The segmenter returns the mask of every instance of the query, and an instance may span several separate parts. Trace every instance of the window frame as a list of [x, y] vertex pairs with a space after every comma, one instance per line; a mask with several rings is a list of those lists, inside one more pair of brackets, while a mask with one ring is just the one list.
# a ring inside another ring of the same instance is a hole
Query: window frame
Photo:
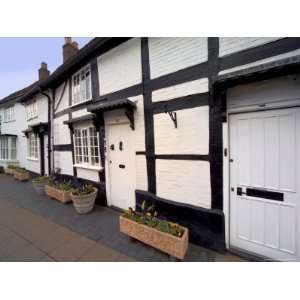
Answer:
[[10, 106], [5, 108], [4, 109], [4, 122], [6, 123], [15, 121], [15, 117], [14, 106]]
[[[0, 161], [16, 161], [17, 159], [17, 137], [15, 136], [0, 136]], [[14, 143], [14, 148], [13, 146]]]
[[38, 117], [38, 109], [37, 100], [35, 100], [30, 103], [26, 105], [26, 117], [27, 121], [34, 119]]
[[[87, 126], [79, 126], [74, 128], [73, 139], [74, 143], [73, 146], [74, 154], [75, 166], [86, 168], [97, 169], [101, 169], [102, 167], [101, 161], [100, 144], [100, 140], [99, 133], [95, 126], [89, 125]], [[93, 130], [93, 135], [92, 133]]]
[[[92, 100], [92, 92], [91, 73], [91, 69], [90, 65], [86, 65], [86, 66], [80, 69], [79, 71], [72, 75], [71, 86], [72, 86], [71, 90], [72, 94], [72, 102], [71, 106], [75, 106], [89, 101]], [[89, 92], [89, 97], [84, 97], [86, 98], [82, 99], [82, 87], [81, 83], [84, 82], [85, 88], [84, 86], [85, 95], [87, 95], [87, 89]], [[82, 72], [86, 73], [84, 79], [81, 79]], [[86, 78], [89, 78], [88, 86], [87, 88], [87, 83]], [[87, 71], [89, 73], [89, 77], [86, 76]], [[75, 78], [78, 77], [76, 80], [76, 86], [75, 83]]]
[[39, 160], [39, 138], [37, 134], [33, 133], [29, 133], [27, 141], [27, 159], [32, 160]]

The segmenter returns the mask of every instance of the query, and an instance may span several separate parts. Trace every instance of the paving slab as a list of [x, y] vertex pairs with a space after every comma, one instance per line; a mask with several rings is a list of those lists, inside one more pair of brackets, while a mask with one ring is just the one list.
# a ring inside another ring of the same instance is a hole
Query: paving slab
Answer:
[[[136, 241], [121, 233], [119, 229], [119, 212], [106, 207], [97, 207], [88, 215], [78, 215], [72, 204], [64, 205], [45, 196], [38, 195], [34, 190], [31, 182], [19, 182], [4, 174], [0, 174], [0, 261], [24, 259], [30, 261], [134, 261], [171, 261], [169, 256], [140, 242]], [[226, 253], [219, 253], [191, 244], [184, 261], [243, 261], [239, 257]]]
[[100, 243], [96, 243], [93, 247], [88, 250], [79, 260], [82, 261], [90, 262], [94, 261], [103, 262], [113, 262], [118, 261], [119, 257], [121, 257], [120, 253], [110, 248], [105, 246]]
[[79, 238], [72, 239], [68, 242], [63, 244], [59, 247], [54, 250], [54, 251], [50, 252], [50, 256], [54, 258], [55, 260], [60, 261], [75, 261], [82, 257], [89, 249], [96, 245], [96, 242], [89, 239], [85, 237], [81, 237]]

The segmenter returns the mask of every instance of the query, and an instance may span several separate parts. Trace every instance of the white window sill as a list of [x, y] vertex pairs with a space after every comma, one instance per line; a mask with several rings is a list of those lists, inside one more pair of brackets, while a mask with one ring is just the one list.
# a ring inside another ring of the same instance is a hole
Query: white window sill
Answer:
[[28, 118], [27, 121], [28, 122], [33, 120], [39, 117], [38, 116], [37, 114], [36, 116]]
[[15, 118], [14, 120], [4, 120], [3, 124], [4, 123], [8, 123], [15, 122]]
[[73, 104], [69, 107], [72, 108], [78, 106], [87, 102], [89, 102], [93, 99], [91, 97], [90, 99], [82, 101], [75, 103], [71, 103]]
[[27, 157], [27, 160], [34, 161], [39, 161], [39, 159], [37, 158]]
[[96, 171], [102, 171], [103, 169], [103, 167], [97, 166], [88, 165], [78, 164], [74, 164], [73, 167], [85, 169]]
[[18, 160], [4, 159], [0, 159], [0, 161], [7, 163], [18, 163], [19, 161]]

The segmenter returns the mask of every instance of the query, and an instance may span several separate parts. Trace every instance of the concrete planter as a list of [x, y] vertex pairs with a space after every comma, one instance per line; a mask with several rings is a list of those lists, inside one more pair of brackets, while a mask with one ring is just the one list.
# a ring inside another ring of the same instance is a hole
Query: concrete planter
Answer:
[[9, 175], [14, 175], [15, 169], [10, 168], [6, 168], [5, 171], [6, 174]]
[[40, 181], [32, 180], [32, 183], [34, 188], [39, 195], [43, 195], [45, 194], [45, 190], [46, 182]]
[[75, 195], [71, 193], [71, 198], [73, 202], [73, 204], [78, 214], [86, 214], [93, 210], [94, 205], [98, 190], [97, 188], [94, 188], [94, 192], [90, 194], [86, 195]]
[[57, 200], [63, 203], [67, 203], [71, 201], [70, 195], [70, 191], [64, 191], [57, 189], [54, 187], [47, 185], [45, 185], [45, 192], [49, 197]]
[[185, 256], [188, 246], [189, 233], [188, 228], [182, 227], [184, 229], [184, 233], [181, 237], [177, 237], [167, 233], [163, 232], [151, 227], [136, 222], [127, 218], [120, 216], [120, 231], [125, 234], [129, 236], [153, 247], [172, 256], [182, 260]]
[[14, 172], [14, 178], [20, 181], [28, 181], [30, 178], [30, 176], [28, 172], [18, 172], [16, 169]]

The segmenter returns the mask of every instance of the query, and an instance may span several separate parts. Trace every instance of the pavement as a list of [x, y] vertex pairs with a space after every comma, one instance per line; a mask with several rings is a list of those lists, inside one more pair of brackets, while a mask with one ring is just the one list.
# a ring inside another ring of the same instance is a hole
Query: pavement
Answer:
[[[119, 217], [120, 213], [110, 208], [97, 206], [89, 215], [78, 215], [71, 204], [63, 204], [47, 197], [38, 195], [34, 190], [31, 182], [18, 182], [8, 175], [0, 174], [0, 261], [5, 262], [19, 261], [26, 262], [73, 262], [77, 261], [86, 262], [110, 262], [159, 261], [173, 261], [169, 256], [148, 246], [130, 238], [119, 231]], [[228, 252], [221, 253], [190, 244], [184, 261], [204, 262], [206, 261], [227, 262], [245, 261], [243, 259]]]

